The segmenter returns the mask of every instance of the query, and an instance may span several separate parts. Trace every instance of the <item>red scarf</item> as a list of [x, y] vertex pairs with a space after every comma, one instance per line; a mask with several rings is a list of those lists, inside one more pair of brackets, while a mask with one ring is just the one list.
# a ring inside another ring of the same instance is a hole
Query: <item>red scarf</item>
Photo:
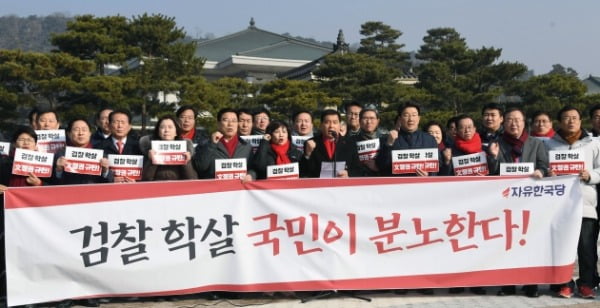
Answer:
[[443, 141], [438, 144], [438, 149], [440, 152], [445, 150], [446, 147]]
[[193, 129], [186, 133], [183, 133], [181, 136], [182, 139], [194, 140], [195, 134], [195, 129]]
[[10, 187], [19, 187], [30, 186], [26, 181], [26, 180], [28, 177], [29, 176], [24, 176], [11, 174], [10, 177], [8, 185]]
[[334, 141], [330, 139], [325, 136], [323, 136], [323, 142], [329, 159], [333, 159], [334, 153], [335, 153], [336, 145]]
[[273, 143], [271, 143], [271, 147], [274, 152], [276, 155], [276, 165], [286, 164], [291, 163], [291, 162], [287, 154], [288, 151], [290, 147], [290, 142], [287, 142], [281, 145], [280, 145]]
[[471, 140], [464, 140], [457, 135], [455, 139], [455, 147], [459, 150], [467, 154], [472, 154], [477, 153], [482, 151], [482, 144], [481, 139], [478, 133], [475, 133]]
[[227, 151], [230, 158], [232, 158], [234, 154], [236, 147], [238, 143], [238, 137], [236, 133], [229, 141], [226, 141], [224, 137], [220, 139], [220, 142], [223, 144]]
[[555, 132], [552, 127], [546, 134], [534, 133], [533, 131], [530, 135], [534, 137], [545, 137], [552, 138], [555, 134]]
[[528, 136], [527, 132], [523, 131], [522, 135], [519, 138], [515, 138], [506, 133], [503, 133], [502, 137], [504, 141], [510, 145], [511, 145], [512, 149], [511, 150], [511, 155], [514, 162], [518, 162], [518, 160], [522, 155], [523, 146], [529, 135]]

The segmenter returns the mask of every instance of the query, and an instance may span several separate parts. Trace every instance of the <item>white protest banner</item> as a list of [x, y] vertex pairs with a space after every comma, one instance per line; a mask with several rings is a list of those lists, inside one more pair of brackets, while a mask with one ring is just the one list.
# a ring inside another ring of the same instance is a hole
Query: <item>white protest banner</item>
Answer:
[[361, 141], [356, 142], [360, 162], [365, 161], [374, 160], [379, 150], [380, 146], [380, 140], [377, 138], [374, 139]]
[[487, 158], [485, 152], [480, 152], [472, 154], [452, 157], [453, 168], [454, 170], [454, 174], [458, 176], [481, 175], [485, 175], [489, 174], [487, 163]]
[[438, 156], [439, 150], [436, 148], [430, 148], [428, 149], [392, 150], [392, 174], [415, 174], [417, 169], [427, 172], [439, 172], [439, 163]]
[[292, 136], [292, 142], [302, 153], [304, 150], [304, 145], [305, 141], [313, 137], [311, 136]]
[[155, 151], [153, 156], [152, 163], [156, 165], [186, 165], [186, 160], [187, 144], [185, 140], [163, 141], [155, 140], [151, 140], [151, 149]]
[[500, 163], [500, 175], [503, 176], [514, 175], [512, 176], [521, 175], [529, 175], [533, 174], [535, 170], [534, 163], [529, 162], [527, 163]]
[[109, 165], [109, 169], [113, 172], [114, 176], [119, 177], [125, 177], [136, 180], [141, 180], [142, 176], [143, 162], [143, 156], [139, 155], [118, 155], [108, 154]]
[[245, 158], [240, 158], [236, 159], [215, 159], [215, 179], [219, 180], [242, 179], [244, 178], [247, 172], [247, 163]]
[[579, 180], [575, 175], [534, 180], [528, 177], [443, 177], [308, 179], [250, 182], [205, 180], [119, 184], [10, 188], [5, 192], [6, 252], [9, 306], [73, 298], [186, 294], [211, 291], [258, 292], [313, 290], [403, 289], [562, 283], [572, 278], [583, 207]]
[[573, 174], [577, 174], [585, 168], [584, 153], [578, 149], [572, 150], [553, 150], [549, 151], [549, 165], [550, 169], [554, 171], [554, 173], [558, 175]]
[[52, 170], [54, 154], [21, 149], [16, 148], [13, 164], [12, 174], [27, 176], [31, 173], [38, 177], [46, 178], [52, 176]]
[[101, 168], [100, 161], [103, 157], [103, 150], [87, 148], [75, 147], [67, 146], [65, 150], [65, 155], [66, 163], [64, 167], [65, 172], [80, 174], [97, 175], [101, 175]]
[[275, 165], [267, 166], [267, 179], [292, 179], [299, 178], [299, 164], [297, 162], [293, 163], [280, 165]]
[[58, 130], [35, 130], [37, 137], [37, 143], [38, 151], [43, 152], [52, 153], [56, 153], [60, 151], [65, 148], [66, 144], [66, 139], [65, 130], [60, 129]]
[[251, 145], [253, 153], [255, 153], [257, 150], [260, 144], [261, 140], [265, 139], [264, 138], [264, 135], [250, 135], [246, 136], [240, 136], [240, 137]]
[[10, 145], [12, 145], [8, 142], [0, 142], [0, 155], [8, 156], [10, 152]]

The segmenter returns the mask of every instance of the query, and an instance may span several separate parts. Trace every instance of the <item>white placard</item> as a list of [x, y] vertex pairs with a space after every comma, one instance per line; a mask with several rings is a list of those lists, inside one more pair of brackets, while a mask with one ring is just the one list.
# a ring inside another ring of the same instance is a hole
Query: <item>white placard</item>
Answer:
[[60, 129], [58, 130], [36, 130], [38, 151], [43, 152], [52, 153], [56, 153], [60, 151], [65, 148], [66, 144], [66, 137], [65, 130]]
[[288, 164], [276, 165], [267, 166], [267, 179], [290, 179], [299, 178], [299, 164], [296, 162]]
[[10, 148], [11, 144], [8, 142], [0, 142], [0, 155], [8, 156], [10, 152]]
[[309, 136], [292, 136], [292, 143], [302, 152], [304, 152], [304, 143], [309, 139], [313, 137]]
[[115, 177], [126, 177], [135, 180], [141, 180], [142, 176], [143, 162], [143, 156], [139, 155], [117, 155], [109, 154], [108, 157], [110, 170], [112, 171]]
[[153, 156], [152, 163], [156, 165], [186, 165], [187, 140], [162, 141], [158, 140], [151, 140], [151, 147], [155, 152]]
[[247, 136], [240, 136], [240, 137], [251, 145], [253, 153], [255, 153], [257, 150], [260, 144], [261, 140], [265, 139], [264, 138], [264, 135], [251, 135]]
[[215, 159], [215, 179], [219, 180], [242, 179], [244, 178], [247, 172], [247, 162], [245, 158], [236, 158], [232, 159]]
[[103, 150], [97, 149], [86, 148], [76, 147], [67, 146], [65, 150], [65, 156], [66, 162], [64, 168], [65, 172], [80, 174], [97, 175], [101, 175], [101, 168], [100, 161], [103, 157]]
[[362, 162], [367, 161], [374, 160], [380, 148], [380, 141], [378, 137], [374, 139], [360, 141], [356, 142], [357, 149], [360, 161]]
[[500, 163], [500, 176], [517, 175], [529, 175], [533, 174], [535, 170], [534, 163], [530, 162], [526, 162], [522, 163]]
[[417, 169], [427, 172], [439, 172], [439, 162], [438, 158], [439, 150], [436, 148], [428, 148], [426, 149], [417, 149], [397, 150], [393, 150], [391, 154], [392, 156], [392, 174], [415, 174]]
[[487, 163], [487, 157], [484, 151], [472, 154], [453, 157], [452, 158], [454, 174], [458, 176], [483, 175], [489, 174]]
[[585, 159], [583, 151], [579, 149], [572, 150], [553, 150], [549, 151], [549, 165], [550, 169], [554, 171], [554, 173], [558, 175], [573, 174], [578, 174], [585, 169]]
[[52, 176], [52, 170], [54, 154], [16, 148], [13, 164], [12, 174], [27, 176], [31, 173], [38, 177], [48, 178]]

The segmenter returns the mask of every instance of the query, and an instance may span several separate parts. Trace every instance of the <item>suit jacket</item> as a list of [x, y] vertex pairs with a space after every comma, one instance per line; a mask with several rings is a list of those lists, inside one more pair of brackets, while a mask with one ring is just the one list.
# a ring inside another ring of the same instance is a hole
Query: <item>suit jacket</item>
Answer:
[[103, 133], [99, 128], [91, 137], [91, 142], [94, 148], [101, 148], [104, 141], [108, 139], [111, 139], [111, 137], [109, 134], [108, 138], [105, 138]]
[[352, 138], [342, 136], [337, 141], [335, 150], [334, 159], [330, 159], [324, 144], [322, 134], [318, 134], [308, 140], [314, 140], [316, 144], [315, 148], [308, 159], [303, 156], [300, 163], [300, 171], [302, 177], [319, 178], [321, 171], [321, 162], [327, 162], [340, 161], [346, 161], [346, 168], [350, 177], [365, 176], [365, 170], [362, 164], [360, 163], [357, 151], [356, 144]]
[[[544, 143], [544, 142], [536, 138], [529, 136], [523, 145], [522, 154], [518, 162], [534, 162], [534, 168], [540, 170], [545, 177], [548, 173], [549, 163], [548, 152]], [[500, 163], [512, 163], [513, 161], [511, 153], [512, 146], [506, 142], [502, 137], [497, 140], [499, 147], [499, 151], [498, 155], [495, 159], [488, 155], [488, 167], [491, 175], [498, 175], [500, 171]]]
[[199, 179], [215, 179], [215, 160], [218, 159], [241, 158], [246, 158], [247, 169], [247, 173], [251, 175], [253, 179], [256, 179], [256, 174], [250, 167], [252, 161], [253, 153], [251, 145], [238, 136], [238, 143], [234, 151], [233, 157], [230, 157], [224, 145], [220, 142], [216, 143], [216, 144], [211, 141], [197, 146], [193, 159], [193, 164]]
[[[381, 175], [390, 176], [392, 175], [392, 158], [391, 154], [392, 150], [423, 149], [431, 148], [438, 149], [437, 143], [431, 135], [422, 131], [418, 130], [411, 133], [402, 131], [399, 130], [398, 137], [390, 147], [387, 143], [387, 137], [382, 137], [380, 140], [381, 147], [376, 159], [377, 165], [380, 171]], [[440, 166], [442, 166], [442, 160], [440, 156]]]
[[106, 157], [110, 154], [117, 155], [121, 154], [122, 155], [142, 155], [139, 144], [138, 139], [131, 136], [128, 136], [122, 152], [120, 154], [118, 150], [111, 137], [107, 139], [102, 142], [101, 147], [104, 151], [104, 156]]

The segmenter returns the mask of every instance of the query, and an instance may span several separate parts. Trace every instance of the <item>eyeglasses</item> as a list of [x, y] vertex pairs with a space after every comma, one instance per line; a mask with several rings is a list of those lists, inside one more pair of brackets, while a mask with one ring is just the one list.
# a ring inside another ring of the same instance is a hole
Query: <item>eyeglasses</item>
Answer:
[[188, 120], [192, 120], [196, 119], [192, 116], [183, 116], [178, 118], [183, 121]]
[[16, 142], [21, 143], [35, 143], [35, 140], [32, 138], [18, 138], [16, 141]]

